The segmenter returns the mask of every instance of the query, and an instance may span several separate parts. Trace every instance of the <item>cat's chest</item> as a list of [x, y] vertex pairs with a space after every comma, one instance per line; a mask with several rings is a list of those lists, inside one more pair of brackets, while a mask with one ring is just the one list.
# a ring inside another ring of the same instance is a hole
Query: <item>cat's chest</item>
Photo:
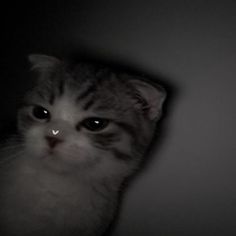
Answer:
[[58, 215], [62, 216], [70, 213], [74, 209], [78, 208], [82, 209], [84, 205], [90, 206], [91, 198], [90, 188], [80, 180], [75, 178], [61, 175], [62, 176], [48, 173], [42, 170], [38, 170], [31, 167], [24, 166], [24, 168], [18, 168], [9, 178], [9, 183], [7, 187], [5, 192], [6, 194], [5, 199], [6, 203], [8, 202], [17, 209], [17, 208], [22, 212], [29, 212], [29, 214], [41, 214], [46, 216], [51, 214]]
[[43, 235], [60, 235], [57, 233], [76, 229], [76, 231], [81, 232], [86, 228], [89, 227], [90, 222], [100, 222], [101, 215], [101, 211], [106, 203], [99, 196], [95, 196], [94, 192], [80, 180], [53, 175], [38, 171], [29, 168], [21, 169], [20, 168], [8, 179], [8, 184], [0, 198], [2, 207], [0, 211], [0, 217], [4, 225], [9, 226], [14, 225], [18, 232], [23, 232], [22, 235], [39, 235], [37, 234], [32, 234], [36, 229], [40, 232], [49, 232]]
[[51, 226], [49, 225], [54, 225], [55, 229], [60, 228], [62, 224], [65, 227], [69, 227], [77, 224], [78, 221], [84, 224], [93, 216], [92, 211], [93, 213], [94, 200], [91, 193], [88, 188], [79, 181], [68, 179], [61, 177], [53, 176], [38, 172], [38, 173], [28, 169], [23, 171], [22, 170], [15, 173], [9, 180], [9, 184], [4, 191], [4, 196], [1, 197], [2, 208], [0, 212], [0, 218], [8, 219], [22, 231], [22, 227], [27, 227], [31, 230], [36, 227], [46, 227], [48, 231]]
[[48, 202], [53, 201], [54, 204], [62, 202], [70, 204], [75, 204], [79, 201], [82, 201], [88, 199], [89, 187], [88, 185], [86, 186], [85, 182], [78, 177], [72, 176], [63, 175], [51, 173], [43, 170], [39, 170], [28, 167], [27, 168], [23, 167], [25, 168], [19, 170], [18, 176], [15, 180], [16, 190], [20, 191], [19, 190], [19, 186], [21, 186], [21, 191], [23, 195], [26, 194], [32, 195], [32, 199], [39, 199], [38, 201], [44, 202]]

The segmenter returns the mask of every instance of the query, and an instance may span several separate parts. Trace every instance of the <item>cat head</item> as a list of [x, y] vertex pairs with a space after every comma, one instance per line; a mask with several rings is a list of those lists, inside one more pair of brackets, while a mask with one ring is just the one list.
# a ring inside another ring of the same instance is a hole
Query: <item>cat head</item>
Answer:
[[105, 169], [114, 173], [116, 169], [123, 168], [129, 163], [135, 162], [138, 163], [141, 157], [151, 140], [155, 126], [161, 115], [162, 106], [166, 96], [164, 89], [158, 85], [149, 82], [142, 78], [122, 73], [117, 73], [109, 69], [88, 64], [80, 63], [73, 67], [58, 59], [50, 56], [42, 55], [30, 55], [29, 59], [32, 65], [32, 70], [35, 74], [35, 85], [32, 89], [25, 97], [23, 105], [19, 111], [18, 122], [19, 131], [22, 135], [27, 152], [31, 154], [32, 157], [54, 166], [58, 165], [62, 168], [80, 168], [85, 169], [90, 168]]

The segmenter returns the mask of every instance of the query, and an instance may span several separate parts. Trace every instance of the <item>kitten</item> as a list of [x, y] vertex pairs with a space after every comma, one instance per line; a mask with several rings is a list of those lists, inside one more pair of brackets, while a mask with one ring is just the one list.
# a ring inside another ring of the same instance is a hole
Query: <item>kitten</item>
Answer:
[[137, 169], [152, 139], [156, 124], [161, 115], [162, 106], [166, 96], [164, 88], [136, 76], [115, 72], [109, 69], [81, 63], [73, 67], [54, 57], [43, 55], [32, 55], [28, 58], [32, 64], [32, 69], [35, 74], [35, 85], [24, 98], [23, 105], [18, 112], [18, 135], [14, 138], [0, 152], [0, 229], [1, 235], [22, 236], [42, 236], [70, 236], [74, 235], [83, 236], [100, 236], [106, 231], [116, 212], [121, 183]]

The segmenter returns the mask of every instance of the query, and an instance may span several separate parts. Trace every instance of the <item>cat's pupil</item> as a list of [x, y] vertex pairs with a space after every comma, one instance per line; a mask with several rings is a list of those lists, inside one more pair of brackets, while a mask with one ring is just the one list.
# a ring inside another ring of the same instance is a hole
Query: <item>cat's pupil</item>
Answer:
[[91, 131], [99, 131], [105, 129], [108, 125], [109, 121], [107, 119], [99, 118], [89, 118], [83, 121], [83, 126], [87, 129]]
[[32, 113], [34, 117], [41, 120], [45, 120], [50, 118], [50, 114], [48, 110], [41, 106], [34, 106], [33, 109]]

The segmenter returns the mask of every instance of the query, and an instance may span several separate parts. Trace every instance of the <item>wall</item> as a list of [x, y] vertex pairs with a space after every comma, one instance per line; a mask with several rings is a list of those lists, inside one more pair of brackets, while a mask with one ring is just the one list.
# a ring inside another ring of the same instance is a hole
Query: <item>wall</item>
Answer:
[[235, 127], [236, 113], [236, 65], [236, 26], [235, 1], [129, 1], [101, 1], [84, 1], [52, 2], [45, 4], [41, 2], [33, 2], [26, 6], [20, 4], [1, 7], [1, 47], [1, 121], [2, 125], [14, 112], [16, 100], [24, 89], [24, 74], [27, 67], [26, 54], [33, 52], [66, 55], [73, 53], [84, 55], [87, 51], [100, 57], [125, 63], [160, 79], [169, 91], [169, 100], [166, 105], [163, 134], [156, 144], [156, 148], [148, 164], [132, 183], [125, 196], [122, 207], [119, 221], [113, 236], [137, 235], [185, 236], [236, 235], [235, 221], [236, 217], [236, 194], [235, 185], [236, 173], [235, 169], [236, 163], [236, 131]]

